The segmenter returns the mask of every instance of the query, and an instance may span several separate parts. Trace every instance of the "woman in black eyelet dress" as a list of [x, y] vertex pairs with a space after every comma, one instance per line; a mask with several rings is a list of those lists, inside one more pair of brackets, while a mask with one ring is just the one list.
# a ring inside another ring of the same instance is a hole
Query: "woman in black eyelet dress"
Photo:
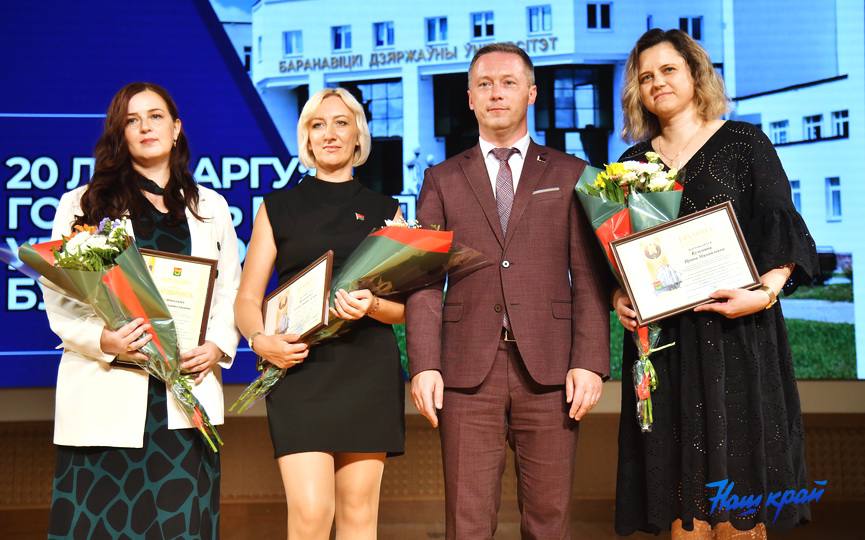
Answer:
[[[641, 530], [654, 533], [669, 529], [671, 522], [679, 517], [687, 529], [695, 518], [712, 524], [728, 521], [738, 530], [750, 529], [762, 523], [782, 529], [811, 520], [808, 505], [787, 504], [775, 520], [775, 509], [762, 505], [755, 515], [741, 517], [738, 512], [710, 512], [709, 499], [718, 491], [705, 484], [726, 479], [735, 484], [731, 492], [739, 496], [814, 487], [807, 482], [800, 406], [785, 323], [779, 303], [767, 310], [730, 320], [715, 313], [687, 312], [662, 321], [661, 344], [676, 342], [674, 346], [651, 356], [660, 382], [652, 394], [654, 418], [653, 432], [642, 434], [635, 418], [636, 404], [631, 369], [638, 353], [627, 331], [624, 342], [622, 376], [622, 411], [620, 423], [615, 531], [622, 536]], [[788, 294], [800, 283], [808, 283], [818, 268], [814, 242], [791, 200], [789, 184], [775, 150], [763, 132], [751, 124], [727, 120], [683, 167], [684, 188], [680, 217], [728, 200], [732, 203], [759, 274], [792, 262], [797, 266], [783, 289]], [[647, 161], [645, 153], [653, 149], [647, 141], [629, 148], [619, 159]]]
[[[351, 331], [337, 339], [312, 347], [306, 361], [291, 368], [266, 398], [269, 424], [276, 457], [297, 452], [386, 452], [390, 457], [404, 453], [404, 383], [397, 345], [391, 326], [367, 317], [354, 322]], [[366, 188], [356, 180], [345, 182], [330, 182], [307, 176], [296, 188], [270, 193], [264, 200], [277, 248], [275, 265], [280, 283], [286, 281], [329, 249], [334, 251], [334, 276], [359, 243], [376, 227], [383, 226], [385, 219], [394, 219], [398, 208], [398, 201]]]

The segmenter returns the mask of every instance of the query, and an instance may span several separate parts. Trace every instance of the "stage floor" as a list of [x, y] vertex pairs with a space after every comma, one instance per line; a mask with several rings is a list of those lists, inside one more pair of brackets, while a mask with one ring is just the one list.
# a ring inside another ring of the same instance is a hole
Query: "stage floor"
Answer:
[[[861, 518], [865, 503], [865, 414], [804, 414], [809, 477], [830, 480], [825, 497], [812, 506], [813, 523], [786, 533], [769, 532], [771, 538], [795, 540], [863, 539]], [[221, 538], [231, 540], [285, 539], [286, 515], [283, 490], [267, 432], [266, 418], [259, 416], [230, 417], [220, 431], [226, 443], [222, 451]], [[406, 415], [406, 455], [388, 460], [383, 479], [378, 538], [403, 540], [444, 538], [443, 486], [438, 435], [419, 415]], [[55, 452], [51, 440], [53, 426], [50, 421], [0, 422], [0, 540], [45, 539]], [[592, 413], [581, 425], [572, 502], [572, 538], [602, 540], [618, 538], [613, 531], [613, 502], [615, 495], [615, 463], [618, 414]], [[502, 481], [502, 498], [497, 539], [519, 539], [519, 520], [511, 452]], [[670, 537], [635, 534], [628, 538], [638, 540]]]
[[[223, 506], [221, 527], [223, 540], [285, 540], [286, 528], [286, 516], [284, 504], [278, 503], [231, 503]], [[769, 538], [783, 540], [858, 540], [862, 538], [861, 525], [856, 523], [854, 517], [861, 513], [861, 505], [857, 508], [853, 505], [840, 505], [834, 504], [820, 508], [814, 507], [814, 523], [786, 532], [775, 532], [770, 529]], [[4, 540], [40, 540], [46, 538], [47, 509], [0, 510], [0, 536]], [[402, 520], [396, 521], [381, 520], [378, 540], [433, 540], [446, 538], [442, 521], [418, 522], [405, 522], [405, 514]], [[611, 520], [597, 521], [573, 521], [571, 529], [573, 539], [612, 540], [623, 538], [613, 533]], [[519, 523], [513, 521], [500, 522], [496, 536], [496, 540], [519, 540]], [[670, 537], [669, 533], [657, 536], [639, 533], [625, 538], [635, 540], [664, 539]], [[384, 502], [381, 509], [383, 518], [396, 509]]]

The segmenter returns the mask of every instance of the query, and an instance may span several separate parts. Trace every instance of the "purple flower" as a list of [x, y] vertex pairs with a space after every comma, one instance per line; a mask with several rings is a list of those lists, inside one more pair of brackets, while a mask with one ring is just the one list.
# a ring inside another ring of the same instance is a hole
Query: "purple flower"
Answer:
[[103, 232], [107, 224], [111, 223], [111, 219], [107, 217], [104, 217], [100, 222], [97, 231], [99, 233]]

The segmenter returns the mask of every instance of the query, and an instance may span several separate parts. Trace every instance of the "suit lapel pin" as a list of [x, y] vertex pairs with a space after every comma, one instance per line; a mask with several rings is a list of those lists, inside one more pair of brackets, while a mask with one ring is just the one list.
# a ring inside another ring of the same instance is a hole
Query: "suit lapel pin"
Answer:
[[546, 158], [540, 155], [537, 155], [537, 161], [546, 163]]
[[357, 212], [355, 212], [355, 219], [358, 221], [365, 221], [365, 215]]

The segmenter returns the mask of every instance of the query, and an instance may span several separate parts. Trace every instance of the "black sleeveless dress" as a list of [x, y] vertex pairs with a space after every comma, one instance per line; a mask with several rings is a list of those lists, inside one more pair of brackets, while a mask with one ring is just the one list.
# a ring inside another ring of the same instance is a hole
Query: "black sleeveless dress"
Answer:
[[[391, 326], [365, 317], [355, 322], [351, 331], [336, 339], [313, 347], [305, 361], [291, 368], [266, 398], [270, 431], [276, 457], [299, 452], [385, 452], [390, 456], [404, 453], [404, 384], [396, 341]], [[264, 201], [277, 248], [275, 266], [281, 284], [331, 248], [334, 252], [334, 276], [338, 273], [345, 260], [370, 231], [396, 215], [398, 204], [394, 199], [367, 189], [356, 181], [333, 183], [307, 176], [296, 188], [269, 194]]]
[[[755, 513], [713, 510], [709, 500], [718, 490], [705, 484], [727, 480], [734, 484], [732, 493], [740, 497], [782, 491], [815, 488], [807, 482], [800, 406], [787, 331], [779, 303], [773, 308], [730, 320], [718, 314], [686, 312], [662, 321], [661, 345], [675, 341], [675, 345], [651, 356], [659, 378], [659, 388], [652, 393], [654, 416], [653, 432], [641, 433], [635, 417], [635, 401], [631, 369], [637, 354], [631, 336], [626, 333], [623, 350], [622, 389], [615, 527], [620, 536], [639, 530], [655, 533], [669, 529], [677, 517], [689, 531], [695, 519], [715, 523], [728, 521], [739, 530], [751, 529], [758, 523], [785, 529], [811, 520], [808, 504], [788, 504], [776, 517], [776, 509], [763, 503]], [[808, 283], [819, 268], [813, 238], [792, 203], [789, 183], [773, 146], [762, 131], [750, 124], [728, 120], [683, 167], [684, 188], [680, 217], [728, 200], [732, 203], [759, 274], [792, 262], [797, 265], [784, 290], [789, 294], [800, 283]], [[645, 141], [627, 150], [620, 159], [646, 161], [645, 153], [653, 148]]]
[[[220, 506], [220, 455], [212, 453], [195, 429], [168, 429], [166, 388], [164, 383], [150, 375], [143, 448], [87, 447], [57, 446], [57, 459], [53, 487], [48, 539], [84, 539], [182, 538], [206, 540], [218, 538]], [[187, 221], [174, 223], [145, 200], [142, 215], [132, 220], [138, 247], [188, 255], [191, 251], [191, 237]]]

